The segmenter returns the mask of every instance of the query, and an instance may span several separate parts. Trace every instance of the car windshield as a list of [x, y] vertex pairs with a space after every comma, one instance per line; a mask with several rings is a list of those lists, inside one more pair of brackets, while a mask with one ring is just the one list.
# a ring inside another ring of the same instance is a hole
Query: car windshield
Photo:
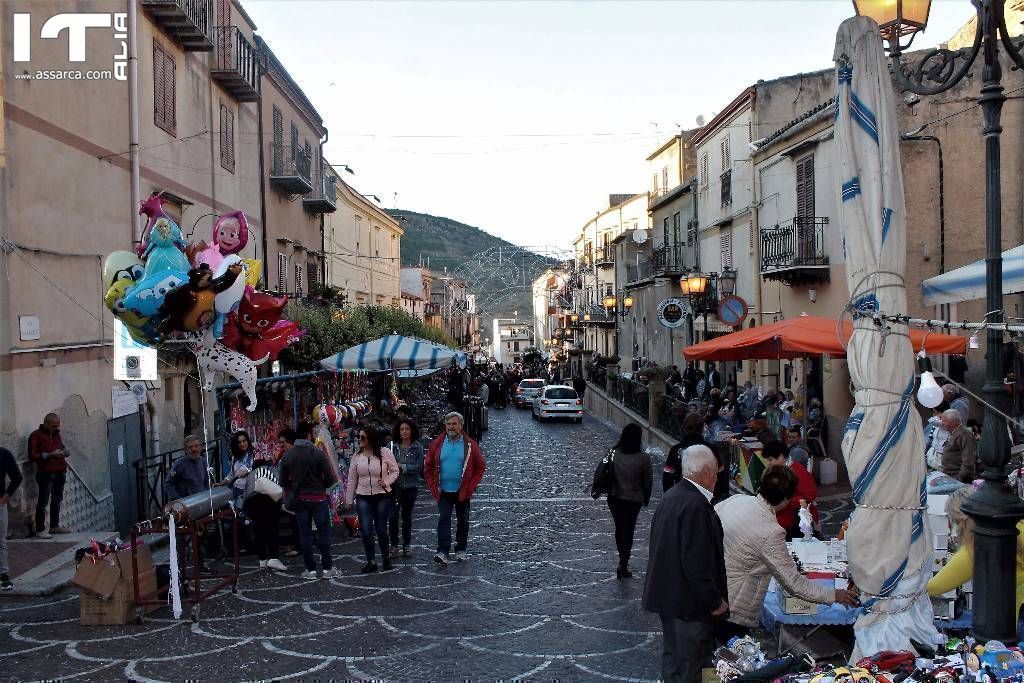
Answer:
[[538, 389], [544, 387], [544, 380], [523, 380], [520, 384], [520, 388], [527, 389]]
[[550, 399], [577, 399], [578, 397], [577, 393], [574, 389], [563, 387], [549, 389], [546, 394], [546, 397]]

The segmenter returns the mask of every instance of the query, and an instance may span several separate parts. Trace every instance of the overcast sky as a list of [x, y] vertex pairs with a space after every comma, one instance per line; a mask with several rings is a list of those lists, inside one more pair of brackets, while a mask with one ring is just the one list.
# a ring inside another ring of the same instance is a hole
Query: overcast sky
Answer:
[[[344, 177], [361, 192], [378, 196], [384, 205], [450, 217], [484, 229], [520, 245], [568, 247], [572, 235], [607, 202], [608, 193], [646, 192], [650, 180], [645, 158], [678, 128], [693, 128], [698, 114], [708, 119], [755, 81], [830, 67], [836, 27], [853, 12], [850, 0], [686, 0], [651, 2], [470, 1], [446, 2], [249, 0], [244, 4], [264, 37], [322, 115], [330, 132], [325, 157], [334, 164], [348, 163], [357, 174]], [[916, 41], [915, 48], [945, 42], [973, 13], [968, 0], [935, 0], [927, 32]]]

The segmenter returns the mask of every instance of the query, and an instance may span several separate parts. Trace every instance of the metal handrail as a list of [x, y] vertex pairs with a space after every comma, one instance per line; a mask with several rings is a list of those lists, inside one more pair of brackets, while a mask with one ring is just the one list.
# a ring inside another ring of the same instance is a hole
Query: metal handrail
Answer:
[[289, 176], [293, 177], [297, 176], [311, 182], [311, 155], [307, 154], [303, 148], [292, 149], [290, 144], [271, 142], [271, 176], [285, 177]]

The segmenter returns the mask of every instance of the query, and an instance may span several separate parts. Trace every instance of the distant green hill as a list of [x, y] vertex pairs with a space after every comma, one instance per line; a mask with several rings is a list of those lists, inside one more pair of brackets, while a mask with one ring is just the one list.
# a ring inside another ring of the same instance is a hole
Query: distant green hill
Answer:
[[401, 243], [401, 261], [404, 266], [428, 265], [436, 273], [450, 272], [465, 277], [471, 293], [476, 294], [479, 306], [483, 309], [484, 337], [490, 337], [490, 320], [495, 317], [510, 317], [518, 310], [520, 319], [526, 319], [531, 315], [532, 307], [530, 285], [533, 279], [554, 261], [532, 252], [523, 253], [520, 247], [476, 227], [448, 218], [399, 209], [388, 209], [388, 213], [398, 218], [405, 233]]

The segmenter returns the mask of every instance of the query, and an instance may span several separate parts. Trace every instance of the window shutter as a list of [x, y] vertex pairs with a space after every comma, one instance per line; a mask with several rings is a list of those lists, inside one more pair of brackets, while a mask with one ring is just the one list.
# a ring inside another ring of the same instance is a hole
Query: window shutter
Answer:
[[281, 170], [283, 159], [283, 117], [280, 110], [275, 105], [272, 110], [273, 126], [273, 158], [272, 163], [274, 172], [278, 174]]
[[233, 133], [234, 113], [226, 104], [222, 102], [220, 112], [220, 147], [221, 165], [224, 169], [233, 173], [235, 169], [235, 159], [233, 143]]
[[297, 159], [299, 146], [298, 129], [293, 121], [290, 126], [291, 160], [294, 161]]
[[164, 52], [165, 59], [164, 74], [166, 92], [165, 99], [165, 119], [167, 123], [168, 132], [175, 136], [176, 126], [176, 66], [172, 53]]
[[658, 175], [656, 172], [652, 177], [652, 193], [656, 195], [659, 190], [658, 179]]
[[302, 272], [302, 266], [299, 264], [295, 264], [295, 297], [303, 297]]
[[309, 262], [307, 265], [307, 278], [309, 286], [311, 292], [314, 291], [319, 282], [318, 264], [315, 262]]
[[728, 172], [731, 168], [731, 138], [727, 135], [721, 140], [720, 144], [722, 167], [722, 173]]
[[797, 163], [796, 172], [796, 208], [798, 217], [813, 217], [815, 213], [814, 180], [814, 158], [813, 154], [800, 159]]
[[164, 90], [163, 79], [163, 53], [158, 43], [154, 40], [153, 47], [153, 94], [154, 124], [163, 129], [164, 124], [163, 119], [163, 94]]
[[732, 269], [732, 234], [731, 230], [721, 230], [720, 235], [721, 267], [723, 269]]
[[707, 187], [708, 183], [708, 153], [706, 152], [702, 154], [701, 153], [699, 171], [699, 182], [702, 187]]
[[283, 294], [287, 292], [286, 285], [286, 280], [287, 258], [283, 253], [278, 253], [278, 292]]
[[670, 219], [667, 215], [663, 220], [663, 243], [666, 247], [670, 242]]

